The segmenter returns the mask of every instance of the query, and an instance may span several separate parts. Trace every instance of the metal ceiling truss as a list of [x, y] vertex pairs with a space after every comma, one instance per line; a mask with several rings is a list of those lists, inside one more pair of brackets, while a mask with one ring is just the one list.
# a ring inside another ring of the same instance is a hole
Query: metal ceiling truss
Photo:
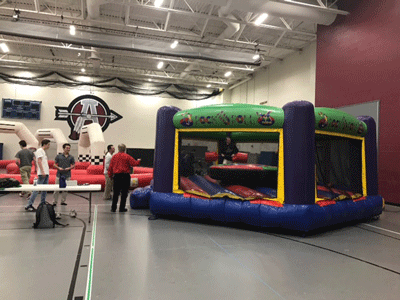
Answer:
[[[248, 79], [248, 75], [276, 60], [281, 60], [291, 53], [299, 51], [316, 39], [317, 23], [285, 16], [273, 17], [263, 24], [257, 25], [253, 22], [261, 13], [241, 10], [230, 9], [228, 13], [220, 13], [222, 8], [229, 8], [231, 0], [227, 0], [227, 7], [217, 6], [224, 1], [168, 0], [160, 7], [154, 6], [154, 0], [111, 0], [97, 4], [98, 15], [92, 19], [87, 7], [90, 0], [53, 1], [29, 0], [22, 2], [14, 0], [0, 4], [0, 19], [12, 21], [12, 13], [17, 9], [22, 13], [18, 21], [49, 26], [67, 28], [71, 25], [75, 25], [78, 31], [96, 33], [106, 33], [114, 36], [129, 37], [169, 43], [177, 39], [181, 45], [192, 47], [200, 47], [209, 51], [225, 50], [240, 53], [258, 53], [261, 57], [260, 66], [254, 66], [178, 57], [134, 52], [126, 50], [91, 48], [69, 43], [43, 41], [33, 38], [21, 38], [5, 36], [0, 42], [11, 43], [19, 47], [19, 55], [9, 53], [0, 57], [1, 62], [16, 66], [30, 66], [34, 68], [79, 73], [82, 67], [87, 68], [90, 74], [140, 78], [157, 78], [161, 81], [175, 82], [203, 86], [209, 83], [224, 86]], [[259, 4], [278, 3], [315, 11], [346, 15], [347, 12], [336, 9], [337, 0], [301, 0], [297, 1], [281, 0], [260, 1]], [[237, 30], [231, 35], [222, 35], [229, 27], [235, 25]], [[157, 61], [164, 61], [166, 65], [162, 70], [156, 68]], [[27, 46], [40, 47], [44, 50], [32, 49], [32, 53], [27, 53]], [[233, 76], [229, 78], [223, 76], [227, 70], [233, 70]], [[98, 56], [97, 65], [92, 61], [92, 55]], [[237, 5], [241, 3], [235, 0]], [[256, 3], [252, 1], [249, 5]]]

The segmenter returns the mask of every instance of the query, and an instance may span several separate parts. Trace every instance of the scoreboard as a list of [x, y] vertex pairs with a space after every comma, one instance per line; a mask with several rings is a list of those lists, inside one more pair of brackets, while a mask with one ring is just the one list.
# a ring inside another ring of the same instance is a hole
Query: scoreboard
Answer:
[[3, 98], [2, 103], [2, 118], [22, 119], [35, 120], [40, 120], [41, 101], [31, 101], [11, 99], [7, 99]]

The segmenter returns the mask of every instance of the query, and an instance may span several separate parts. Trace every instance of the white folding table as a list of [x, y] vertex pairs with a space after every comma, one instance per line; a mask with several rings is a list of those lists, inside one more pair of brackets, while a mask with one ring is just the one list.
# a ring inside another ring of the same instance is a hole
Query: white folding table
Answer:
[[[40, 192], [44, 191], [49, 192], [53, 191], [53, 192], [57, 191], [64, 192], [62, 191], [69, 192], [74, 193], [74, 194], [89, 201], [89, 224], [91, 221], [91, 208], [92, 192], [101, 190], [101, 185], [99, 184], [80, 185], [72, 186], [68, 186], [64, 188], [60, 188], [58, 184], [44, 184], [30, 185], [22, 184], [21, 187], [5, 188], [0, 191], [13, 192], [31, 192], [36, 191]], [[79, 194], [75, 194], [79, 192], [89, 192], [89, 198]]]

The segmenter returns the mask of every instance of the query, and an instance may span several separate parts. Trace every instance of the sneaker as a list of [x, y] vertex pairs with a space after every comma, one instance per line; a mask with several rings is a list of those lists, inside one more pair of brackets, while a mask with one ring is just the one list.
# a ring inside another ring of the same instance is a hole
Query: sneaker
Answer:
[[67, 205], [67, 203], [63, 202], [62, 201], [61, 205]]
[[34, 212], [37, 210], [31, 205], [26, 207], [25, 206], [25, 210], [30, 212]]
[[119, 212], [127, 212], [129, 210], [125, 208], [124, 209], [120, 209]]

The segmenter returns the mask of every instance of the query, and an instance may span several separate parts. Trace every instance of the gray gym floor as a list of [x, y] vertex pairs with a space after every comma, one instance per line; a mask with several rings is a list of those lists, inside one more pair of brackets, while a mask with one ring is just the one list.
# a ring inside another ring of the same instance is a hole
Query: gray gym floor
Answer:
[[[97, 218], [88, 224], [88, 201], [70, 194], [66, 206], [57, 206], [56, 211], [63, 213], [60, 223], [69, 223], [68, 227], [57, 227], [53, 229], [32, 229], [36, 214], [24, 210], [25, 200], [14, 194], [0, 195], [0, 299], [71, 299], [85, 299], [86, 286], [90, 286], [92, 299], [259, 299], [400, 299], [400, 207], [388, 205], [379, 220], [349, 226], [304, 237], [288, 234], [190, 222], [164, 219], [149, 220], [150, 212], [146, 210], [130, 210], [125, 213], [110, 213], [111, 202], [102, 200], [102, 193], [94, 193], [93, 209], [97, 205]], [[94, 240], [93, 279], [88, 285], [89, 256], [92, 240]], [[67, 215], [73, 209], [77, 211], [77, 218], [72, 218]], [[94, 239], [92, 235], [93, 223], [96, 227]], [[35, 208], [40, 201], [38, 196], [35, 202]], [[50, 193], [47, 200], [53, 200]]]

